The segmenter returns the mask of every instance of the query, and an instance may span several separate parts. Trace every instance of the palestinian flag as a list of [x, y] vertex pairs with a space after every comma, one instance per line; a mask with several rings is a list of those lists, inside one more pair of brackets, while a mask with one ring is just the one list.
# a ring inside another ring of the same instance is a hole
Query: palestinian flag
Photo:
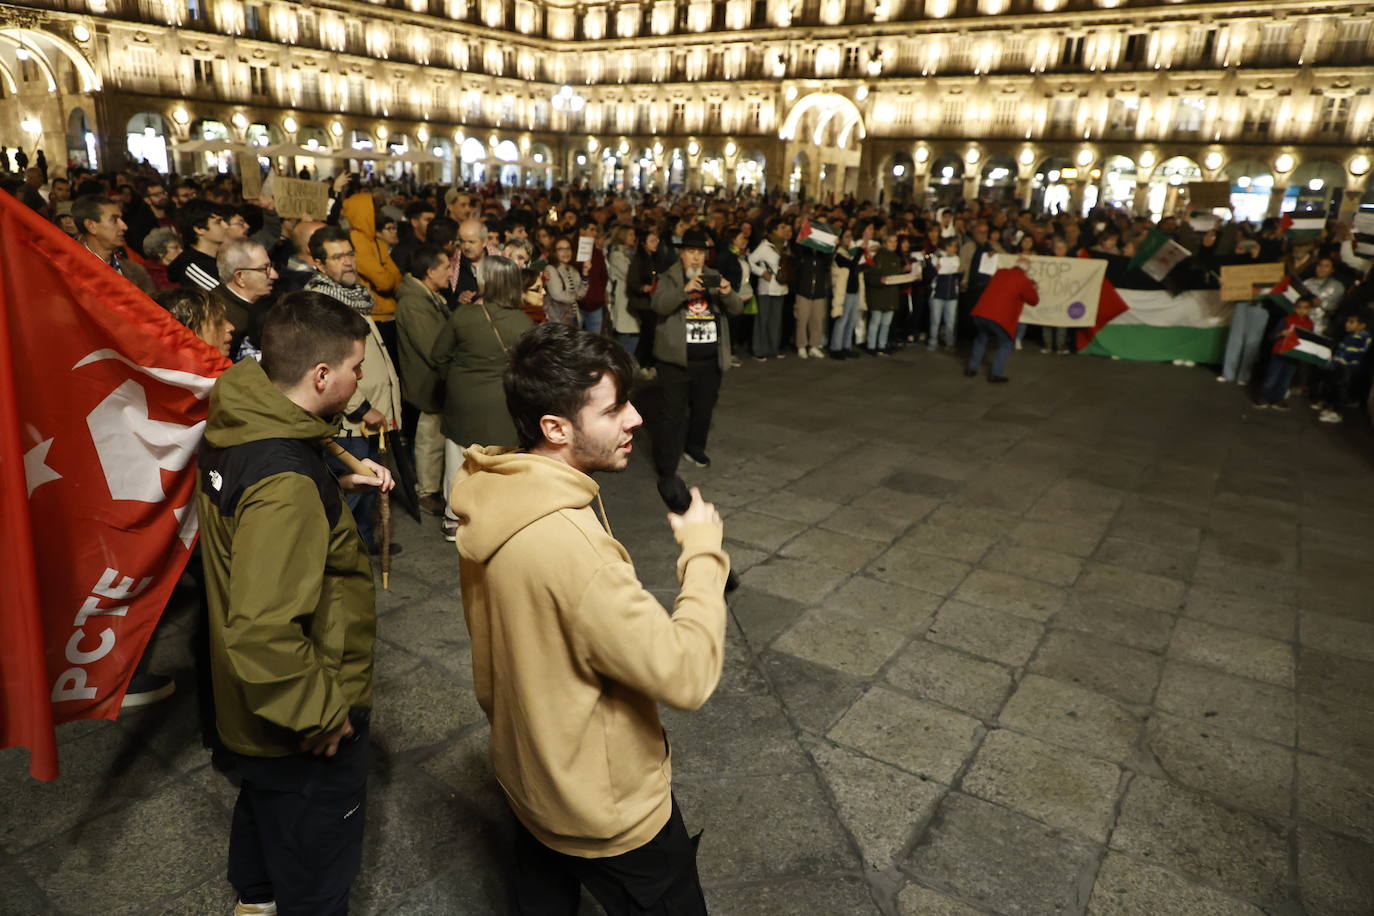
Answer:
[[838, 237], [833, 228], [825, 223], [808, 219], [803, 219], [795, 240], [801, 245], [826, 254], [834, 252], [837, 246]]
[[1232, 311], [1231, 304], [1222, 302], [1214, 280], [1209, 280], [1205, 272], [1191, 262], [1176, 267], [1167, 278], [1167, 285], [1131, 268], [1127, 257], [1111, 256], [1099, 303], [1097, 328], [1079, 331], [1079, 348], [1087, 354], [1143, 361], [1169, 362], [1183, 359], [1208, 365], [1222, 362]]
[[1161, 282], [1176, 266], [1189, 258], [1192, 253], [1158, 229], [1152, 229], [1138, 247], [1135, 255], [1130, 262], [1130, 269], [1139, 269], [1154, 280]]
[[1297, 279], [1290, 276], [1284, 276], [1279, 282], [1273, 285], [1263, 297], [1267, 301], [1279, 306], [1286, 312], [1291, 312], [1298, 301], [1304, 298], [1312, 298], [1312, 292]]
[[1291, 213], [1285, 214], [1282, 218], [1280, 224], [1281, 233], [1286, 234], [1290, 239], [1299, 241], [1316, 237], [1326, 229], [1327, 216], [1323, 213], [1317, 212], [1308, 212], [1295, 216]]
[[1332, 358], [1333, 342], [1327, 338], [1302, 328], [1295, 328], [1296, 333], [1283, 335], [1275, 345], [1274, 353], [1289, 359], [1305, 362], [1323, 368], [1329, 367]]

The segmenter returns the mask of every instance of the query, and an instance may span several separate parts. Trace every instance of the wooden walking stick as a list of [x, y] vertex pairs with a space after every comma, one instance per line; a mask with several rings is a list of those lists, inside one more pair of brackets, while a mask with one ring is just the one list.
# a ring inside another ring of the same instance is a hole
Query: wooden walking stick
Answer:
[[[378, 493], [381, 498], [380, 509], [380, 523], [382, 531], [382, 551], [381, 555], [383, 586], [383, 590], [389, 590], [390, 547], [390, 528], [389, 493]], [[352, 474], [368, 477], [377, 476], [357, 458], [341, 446], [336, 440], [331, 438], [324, 440], [325, 450], [345, 465]]]
[[[389, 590], [389, 576], [391, 561], [390, 551], [391, 533], [390, 502], [390, 494], [382, 491], [379, 495], [379, 525], [381, 533], [381, 571], [383, 590]], [[384, 454], [387, 450], [386, 430], [384, 426], [379, 429], [380, 452]]]

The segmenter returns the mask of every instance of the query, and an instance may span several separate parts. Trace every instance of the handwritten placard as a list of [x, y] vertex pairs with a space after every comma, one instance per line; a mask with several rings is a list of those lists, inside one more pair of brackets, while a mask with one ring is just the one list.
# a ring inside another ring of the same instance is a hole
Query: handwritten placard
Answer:
[[243, 200], [250, 201], [258, 199], [262, 192], [262, 175], [257, 155], [253, 152], [239, 152], [235, 156], [240, 176]]
[[1221, 269], [1221, 299], [1227, 301], [1249, 300], [1255, 297], [1255, 288], [1271, 286], [1283, 277], [1284, 269], [1282, 263], [1224, 265]]
[[328, 185], [324, 183], [276, 176], [271, 183], [278, 215], [284, 218], [296, 218], [322, 220], [328, 216], [329, 205]]
[[1211, 182], [1193, 182], [1187, 185], [1190, 200], [1193, 211], [1209, 211], [1214, 208], [1230, 209], [1231, 205], [1230, 195], [1232, 186], [1226, 181], [1213, 181]]
[[[1030, 256], [1027, 274], [1036, 284], [1040, 304], [1022, 311], [1021, 322], [1058, 327], [1092, 327], [1096, 322], [1100, 295], [1107, 265], [1106, 260], [1066, 257]], [[995, 258], [1000, 268], [1015, 268], [1022, 255], [1003, 253]]]

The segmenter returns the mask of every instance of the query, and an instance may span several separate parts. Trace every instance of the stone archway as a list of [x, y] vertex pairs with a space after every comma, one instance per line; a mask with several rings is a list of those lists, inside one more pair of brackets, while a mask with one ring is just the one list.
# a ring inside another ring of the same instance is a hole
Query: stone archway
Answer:
[[796, 184], [798, 195], [804, 198], [834, 199], [857, 190], [862, 143], [867, 134], [862, 114], [852, 100], [840, 93], [820, 91], [800, 97], [788, 112], [778, 136], [786, 144], [783, 159], [787, 163], [797, 163], [799, 155], [805, 154], [808, 167], [802, 170], [804, 180], [797, 184], [789, 178], [789, 186]]

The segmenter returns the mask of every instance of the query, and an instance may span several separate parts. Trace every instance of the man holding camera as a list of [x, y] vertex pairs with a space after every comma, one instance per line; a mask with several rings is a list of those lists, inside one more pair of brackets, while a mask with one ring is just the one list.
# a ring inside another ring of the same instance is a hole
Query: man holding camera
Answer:
[[731, 354], [728, 316], [741, 314], [744, 304], [729, 282], [716, 271], [704, 269], [709, 240], [702, 230], [688, 229], [678, 247], [680, 262], [660, 274], [649, 304], [659, 317], [653, 351], [658, 368], [659, 418], [654, 442], [654, 465], [660, 478], [674, 478], [682, 454], [699, 467], [711, 466], [705, 449], [713, 411], [724, 371], [729, 367]]

